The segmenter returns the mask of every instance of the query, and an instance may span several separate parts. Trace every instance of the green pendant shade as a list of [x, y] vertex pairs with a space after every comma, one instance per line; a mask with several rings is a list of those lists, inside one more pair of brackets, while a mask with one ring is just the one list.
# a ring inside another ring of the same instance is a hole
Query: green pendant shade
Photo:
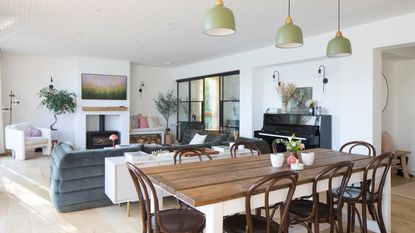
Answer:
[[303, 36], [302, 31], [300, 27], [294, 24], [290, 16], [289, 15], [284, 25], [278, 29], [277, 34], [276, 32], [275, 46], [279, 48], [292, 48], [301, 47], [303, 44]]
[[344, 37], [340, 31], [339, 30], [336, 34], [335, 38], [329, 41], [327, 48], [327, 57], [341, 57], [350, 56], [352, 53], [352, 48], [350, 40]]
[[216, 6], [208, 10], [205, 19], [204, 33], [207, 35], [216, 36], [224, 36], [233, 34], [236, 30], [235, 23], [235, 19], [233, 14], [231, 10], [223, 6], [222, 1], [217, 1]]

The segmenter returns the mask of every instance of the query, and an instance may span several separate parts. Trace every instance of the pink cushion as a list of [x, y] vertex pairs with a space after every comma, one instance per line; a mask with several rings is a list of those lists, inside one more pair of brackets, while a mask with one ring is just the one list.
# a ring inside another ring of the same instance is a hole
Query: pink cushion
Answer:
[[140, 128], [149, 128], [148, 118], [144, 116], [141, 116], [139, 120], [140, 124], [139, 122]]
[[392, 139], [391, 135], [387, 132], [386, 131], [382, 133], [382, 148], [381, 146], [382, 153], [387, 152], [395, 152], [396, 150], [394, 145]]

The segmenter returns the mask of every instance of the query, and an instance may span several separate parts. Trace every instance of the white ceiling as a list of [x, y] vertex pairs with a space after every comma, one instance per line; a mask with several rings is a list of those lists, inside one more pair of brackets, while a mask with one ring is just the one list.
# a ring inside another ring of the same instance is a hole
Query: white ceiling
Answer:
[[[224, 0], [226, 6], [234, 12], [237, 23], [237, 33], [228, 37], [207, 37], [202, 32], [204, 16], [207, 10], [214, 5], [214, 0], [18, 0], [0, 0], [0, 46], [4, 53], [18, 53], [55, 56], [84, 56], [128, 60], [141, 64], [160, 66], [166, 65], [176, 66], [262, 47], [273, 45], [275, 31], [284, 21], [286, 16], [287, 0]], [[415, 0], [342, 0], [343, 25], [347, 27], [407, 13], [415, 12]], [[301, 26], [305, 36], [336, 30], [336, 0], [292, 0], [292, 15], [295, 23]]]

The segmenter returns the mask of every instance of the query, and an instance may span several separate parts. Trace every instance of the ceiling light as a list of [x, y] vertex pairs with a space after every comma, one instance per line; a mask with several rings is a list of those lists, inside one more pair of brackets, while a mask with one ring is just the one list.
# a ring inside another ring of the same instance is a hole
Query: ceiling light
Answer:
[[208, 11], [205, 17], [204, 34], [212, 36], [224, 36], [233, 34], [236, 30], [234, 16], [231, 10], [225, 7], [224, 8], [223, 0], [216, 0], [216, 6], [208, 10]]
[[292, 48], [301, 47], [303, 44], [303, 36], [301, 28], [293, 23], [290, 12], [291, 8], [291, 2], [292, 1], [288, 0], [288, 16], [284, 25], [278, 29], [276, 35], [275, 46], [279, 48]]
[[338, 28], [335, 38], [329, 41], [327, 48], [327, 57], [341, 57], [350, 56], [352, 53], [352, 48], [350, 40], [344, 37], [343, 36], [340, 30], [340, 0], [338, 0]]

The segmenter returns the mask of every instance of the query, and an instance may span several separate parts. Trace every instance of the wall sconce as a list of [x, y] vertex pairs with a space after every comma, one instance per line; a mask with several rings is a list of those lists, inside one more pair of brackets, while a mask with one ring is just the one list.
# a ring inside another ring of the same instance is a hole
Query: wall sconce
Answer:
[[142, 81], [140, 81], [139, 86], [139, 92], [141, 98], [142, 96], [142, 94], [144, 86], [144, 82]]
[[16, 105], [20, 104], [20, 100], [19, 102], [16, 98], [15, 100], [15, 95], [11, 89], [9, 96], [9, 105], [8, 107], [4, 107], [3, 105], [2, 110], [4, 112], [10, 111], [9, 112], [9, 125], [12, 124], [12, 120], [13, 106]]
[[[277, 81], [278, 87], [281, 85], [280, 79], [280, 75], [278, 71], [274, 71], [273, 74], [273, 80], [274, 82]], [[279, 93], [279, 88], [277, 88], [277, 92]]]
[[320, 65], [318, 71], [319, 74], [322, 74], [323, 78], [322, 83], [323, 81], [323, 94], [325, 91], [325, 86], [328, 82], [328, 79], [326, 77], [326, 70], [324, 65]]
[[52, 90], [54, 87], [53, 82], [53, 78], [51, 75], [50, 80], [49, 90], [50, 88]]

